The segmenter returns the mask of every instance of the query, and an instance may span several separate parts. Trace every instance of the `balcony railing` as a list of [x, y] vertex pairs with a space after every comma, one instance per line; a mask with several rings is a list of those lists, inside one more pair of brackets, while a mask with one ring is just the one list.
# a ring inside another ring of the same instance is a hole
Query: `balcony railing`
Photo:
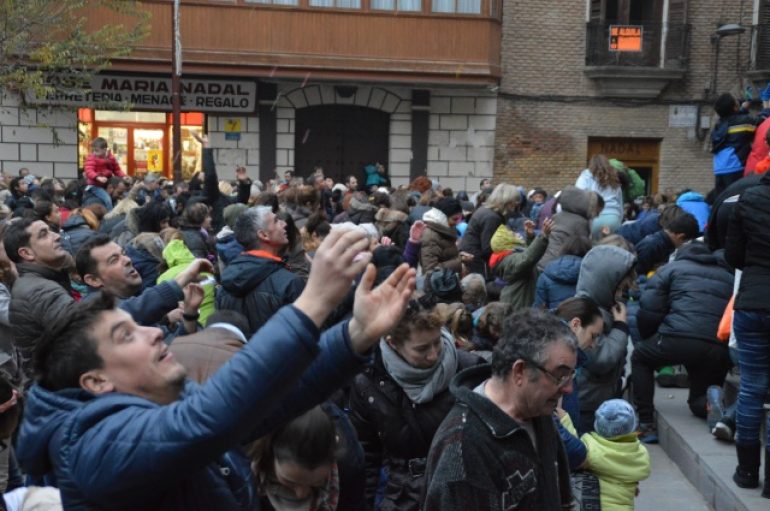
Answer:
[[639, 67], [653, 67], [665, 69], [680, 70], [687, 68], [687, 58], [689, 47], [690, 24], [667, 24], [646, 22], [633, 24], [642, 26], [642, 38], [641, 51], [634, 52], [628, 51], [613, 51], [610, 47], [610, 26], [621, 24], [616, 22], [592, 22], [587, 24], [586, 41], [586, 66], [616, 66]]
[[752, 45], [750, 66], [750, 70], [763, 71], [770, 70], [770, 24], [761, 24], [752, 26]]

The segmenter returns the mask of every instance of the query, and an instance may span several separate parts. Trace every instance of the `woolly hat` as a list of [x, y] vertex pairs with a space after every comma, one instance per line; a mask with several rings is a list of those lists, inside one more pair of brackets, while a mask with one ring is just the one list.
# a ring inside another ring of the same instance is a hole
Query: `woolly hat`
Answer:
[[394, 245], [379, 245], [373, 252], [371, 261], [377, 269], [377, 274], [374, 285], [378, 285], [389, 277], [404, 260], [400, 249]]
[[451, 197], [444, 197], [435, 203], [435, 208], [439, 210], [446, 215], [447, 218], [450, 218], [455, 215], [462, 213], [462, 206], [460, 202], [456, 199]]
[[223, 218], [227, 226], [233, 229], [236, 221], [240, 214], [248, 208], [245, 204], [239, 203], [228, 205], [228, 206], [224, 208], [223, 213]]
[[595, 413], [595, 418], [594, 429], [602, 437], [609, 439], [630, 434], [637, 430], [637, 425], [636, 416], [632, 406], [626, 401], [622, 399], [611, 399], [602, 403]]
[[526, 244], [525, 240], [520, 236], [515, 233], [509, 228], [505, 224], [501, 224], [492, 236], [490, 243], [490, 247], [493, 252], [502, 252], [508, 250], [512, 250], [517, 247], [524, 247]]
[[770, 83], [768, 83], [766, 87], [761, 91], [760, 92], [760, 99], [763, 101], [770, 101]]
[[461, 301], [462, 295], [462, 291], [459, 278], [457, 274], [447, 268], [437, 268], [430, 273], [426, 280], [426, 291], [430, 292], [438, 301], [449, 303]]

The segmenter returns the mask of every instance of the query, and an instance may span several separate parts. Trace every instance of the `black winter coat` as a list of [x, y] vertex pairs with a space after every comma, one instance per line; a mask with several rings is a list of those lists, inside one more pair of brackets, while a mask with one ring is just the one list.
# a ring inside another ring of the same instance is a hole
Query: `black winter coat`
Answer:
[[770, 312], [770, 303], [767, 299], [767, 291], [770, 287], [770, 214], [770, 173], [766, 173], [761, 179], [759, 185], [748, 189], [742, 193], [738, 202], [734, 208], [727, 234], [725, 255], [728, 262], [735, 268], [743, 270], [740, 286], [735, 302], [735, 310], [754, 310]]
[[221, 278], [222, 285], [217, 295], [216, 301], [218, 309], [236, 310], [248, 317], [250, 331], [245, 333], [247, 338], [254, 334], [265, 322], [283, 306], [294, 302], [302, 292], [305, 282], [302, 278], [288, 270], [282, 261], [246, 254], [242, 254], [232, 261], [223, 272]]
[[488, 279], [492, 279], [493, 275], [488, 270], [488, 263], [489, 259], [492, 254], [491, 243], [492, 237], [497, 229], [504, 220], [503, 216], [495, 211], [483, 206], [473, 213], [469, 222], [465, 233], [460, 244], [460, 250], [471, 254], [475, 257], [467, 266], [469, 273], [479, 273]]
[[670, 256], [676, 248], [666, 232], [662, 229], [652, 234], [648, 235], [638, 243], [636, 245], [637, 260], [636, 269], [638, 275], [645, 275], [659, 265], [667, 262]]
[[[454, 404], [455, 399], [448, 388], [438, 394], [429, 403], [415, 404], [385, 370], [380, 350], [376, 347], [373, 364], [355, 378], [350, 394], [351, 421], [356, 429], [365, 454], [366, 468], [366, 500], [372, 507], [382, 465], [389, 469], [389, 477], [380, 511], [395, 510], [401, 511], [419, 510], [421, 493], [424, 483], [425, 460], [435, 433], [442, 421]], [[466, 368], [484, 363], [483, 359], [473, 354], [458, 350], [458, 372]]]
[[641, 296], [637, 320], [640, 333], [643, 338], [647, 338], [657, 333], [668, 336], [694, 338], [706, 341], [717, 342], [716, 335], [719, 323], [732, 293], [734, 277], [721, 252], [712, 253], [704, 243], [692, 242], [681, 247], [674, 261], [663, 266], [648, 282]]

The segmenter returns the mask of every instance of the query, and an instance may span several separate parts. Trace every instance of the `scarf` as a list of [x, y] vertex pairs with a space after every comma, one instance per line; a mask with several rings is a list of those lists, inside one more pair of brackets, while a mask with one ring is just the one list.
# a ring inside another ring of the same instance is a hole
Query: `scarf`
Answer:
[[384, 367], [387, 372], [402, 389], [413, 403], [419, 404], [430, 402], [435, 395], [447, 389], [450, 381], [457, 371], [458, 356], [452, 336], [446, 329], [442, 328], [441, 333], [442, 350], [441, 357], [433, 367], [426, 369], [417, 368], [410, 365], [394, 350], [390, 347], [384, 339], [380, 339], [380, 348]]
[[298, 499], [293, 490], [285, 487], [279, 483], [263, 476], [260, 486], [260, 493], [266, 496], [270, 503], [276, 511], [336, 511], [339, 498], [339, 472], [336, 462], [332, 469], [326, 484], [323, 488], [316, 489], [310, 496], [304, 499]]

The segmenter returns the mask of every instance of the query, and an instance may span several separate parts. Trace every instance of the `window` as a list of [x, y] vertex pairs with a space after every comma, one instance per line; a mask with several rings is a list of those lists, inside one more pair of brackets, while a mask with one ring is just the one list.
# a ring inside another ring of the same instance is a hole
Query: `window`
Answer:
[[418, 12], [422, 10], [421, 0], [372, 0], [370, 5], [372, 10], [388, 10], [407, 11]]
[[450, 13], [473, 14], [481, 14], [481, 0], [432, 0], [432, 12], [441, 13]]
[[276, 5], [297, 6], [298, 4], [298, 0], [244, 0], [245, 3], [249, 3], [268, 4]]
[[360, 9], [361, 5], [361, 0], [309, 0], [309, 6], [314, 7], [332, 8], [355, 9]]

